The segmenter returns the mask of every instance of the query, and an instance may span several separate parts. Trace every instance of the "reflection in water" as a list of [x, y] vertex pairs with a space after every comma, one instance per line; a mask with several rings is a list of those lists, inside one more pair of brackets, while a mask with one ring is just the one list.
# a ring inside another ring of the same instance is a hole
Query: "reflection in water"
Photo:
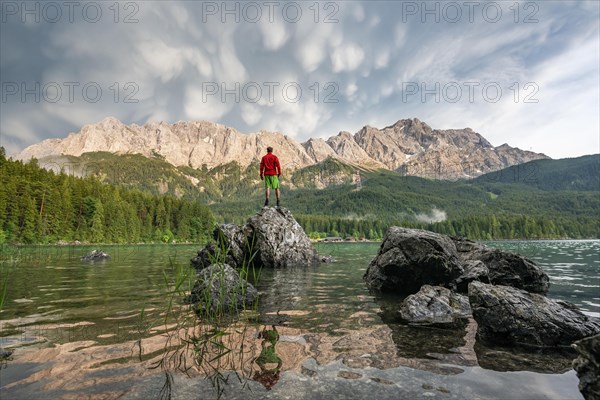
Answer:
[[[402, 297], [390, 295], [378, 295], [375, 300], [381, 305], [380, 318], [388, 325], [392, 333], [392, 339], [396, 346], [399, 357], [411, 360], [403, 365], [440, 373], [461, 373], [462, 369], [441, 367], [436, 363], [431, 364], [426, 360], [436, 360], [459, 366], [479, 366], [485, 369], [504, 372], [511, 371], [533, 371], [541, 373], [563, 373], [571, 369], [571, 364], [576, 355], [575, 351], [569, 348], [556, 348], [544, 349], [521, 346], [502, 347], [484, 343], [476, 339], [477, 323], [471, 318], [464, 325], [453, 328], [440, 328], [408, 325], [400, 322], [398, 316]], [[422, 360], [418, 365], [414, 360]]]
[[527, 347], [514, 347], [508, 348], [504, 347], [490, 346], [489, 347], [482, 343], [476, 342], [474, 347], [480, 367], [488, 369], [502, 372], [515, 371], [533, 371], [541, 373], [563, 373], [572, 369], [572, 364], [573, 360], [577, 355], [573, 349], [568, 348], [550, 349], [546, 349]]
[[[141, 247], [131, 259], [114, 258], [111, 263], [91, 267], [71, 258], [43, 266], [24, 264], [15, 269], [5, 306], [0, 315], [0, 345], [15, 351], [7, 366], [1, 370], [0, 398], [70, 399], [75, 398], [136, 399], [159, 398], [168, 372], [174, 398], [217, 398], [225, 388], [225, 399], [293, 398], [298, 399], [324, 398], [324, 392], [340, 398], [370, 398], [385, 399], [434, 397], [439, 398], [521, 399], [534, 397], [578, 399], [577, 378], [572, 370], [562, 375], [563, 366], [544, 368], [562, 356], [558, 354], [520, 354], [475, 343], [476, 325], [472, 319], [464, 328], [453, 330], [418, 328], [399, 324], [393, 316], [401, 300], [374, 298], [365, 287], [361, 277], [379, 245], [373, 243], [335, 244], [337, 262], [313, 268], [263, 271], [257, 287], [261, 294], [257, 308], [213, 326], [201, 320], [173, 295], [173, 287], [164, 289], [160, 284], [177, 272], [165, 268], [169, 251], [180, 249], [184, 257], [176, 262], [187, 267], [187, 260], [197, 247]], [[597, 282], [596, 275], [581, 268], [577, 273], [590, 282]], [[592, 302], [598, 304], [597, 293], [580, 299]], [[555, 274], [566, 279], [575, 269]], [[45, 343], [31, 345], [30, 337]], [[547, 375], [532, 371], [553, 371]], [[150, 369], [158, 365], [165, 369]]]
[[[260, 371], [256, 371], [253, 377], [254, 380], [262, 384], [267, 390], [271, 390], [274, 385], [279, 381], [282, 364], [282, 360], [276, 353], [275, 348], [280, 336], [273, 324], [272, 329], [268, 331], [265, 327], [258, 337], [263, 339], [261, 345], [262, 349], [260, 355], [253, 361], [260, 367]], [[272, 368], [272, 364], [276, 364], [276, 366]], [[271, 368], [267, 367], [271, 364]]]

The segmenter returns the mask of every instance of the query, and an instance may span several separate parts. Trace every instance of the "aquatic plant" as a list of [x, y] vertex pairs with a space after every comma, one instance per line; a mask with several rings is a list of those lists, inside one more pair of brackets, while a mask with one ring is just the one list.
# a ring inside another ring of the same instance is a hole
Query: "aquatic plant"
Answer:
[[[191, 268], [176, 263], [170, 258], [168, 271], [164, 271], [164, 286], [166, 295], [166, 305], [161, 323], [165, 328], [165, 341], [160, 358], [153, 363], [149, 368], [162, 370], [165, 374], [165, 381], [160, 393], [161, 400], [172, 398], [173, 382], [173, 373], [178, 371], [189, 375], [192, 369], [199, 372], [209, 380], [216, 391], [218, 399], [222, 396], [229, 379], [237, 379], [246, 389], [252, 373], [254, 348], [250, 348], [244, 343], [256, 338], [254, 334], [258, 302], [248, 303], [244, 301], [248, 282], [257, 283], [261, 273], [261, 268], [255, 266], [253, 261], [256, 255], [253, 238], [248, 244], [246, 255], [239, 270], [240, 279], [232, 292], [226, 290], [224, 268], [212, 268], [207, 279], [215, 282], [215, 287], [220, 288], [218, 294], [211, 290], [211, 285], [206, 285], [196, 296], [193, 303], [190, 302], [190, 292], [196, 280], [196, 275]], [[230, 251], [223, 235], [220, 231], [216, 246], [217, 251], [210, 258], [211, 265], [223, 265]], [[136, 343], [141, 362], [143, 348], [141, 339], [152, 324], [144, 324], [139, 332], [140, 338]], [[141, 311], [141, 321], [144, 317], [144, 310]], [[240, 368], [240, 366], [250, 366], [250, 368]]]

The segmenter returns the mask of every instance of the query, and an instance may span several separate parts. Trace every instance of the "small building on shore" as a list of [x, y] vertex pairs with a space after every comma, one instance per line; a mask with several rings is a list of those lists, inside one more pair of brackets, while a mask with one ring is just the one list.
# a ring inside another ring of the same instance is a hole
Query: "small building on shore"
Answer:
[[325, 242], [339, 242], [343, 241], [343, 238], [341, 237], [327, 237], [320, 241]]

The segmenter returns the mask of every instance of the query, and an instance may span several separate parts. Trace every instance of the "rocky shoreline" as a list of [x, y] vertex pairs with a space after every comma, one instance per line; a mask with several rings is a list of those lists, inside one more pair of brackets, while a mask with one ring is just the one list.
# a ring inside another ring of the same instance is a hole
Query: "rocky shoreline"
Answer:
[[[387, 232], [377, 255], [368, 266], [363, 278], [371, 293], [395, 293], [399, 299], [392, 314], [395, 320], [405, 324], [453, 331], [462, 329], [473, 320], [476, 325], [476, 346], [492, 346], [541, 348], [559, 352], [572, 346], [581, 354], [574, 365], [580, 375], [580, 390], [586, 399], [598, 399], [598, 342], [600, 335], [600, 320], [583, 314], [574, 304], [549, 299], [545, 296], [549, 288], [549, 277], [534, 261], [517, 254], [489, 248], [477, 242], [422, 230], [391, 227]], [[331, 260], [325, 256], [319, 256], [304, 232], [287, 209], [264, 207], [242, 227], [234, 225], [221, 225], [214, 230], [214, 241], [199, 251], [191, 263], [201, 272], [207, 268], [224, 270], [245, 268], [249, 265], [268, 268], [285, 268], [317, 265]], [[200, 287], [206, 287], [206, 278], [200, 278], [192, 293], [197, 295]], [[245, 292], [254, 296], [256, 290], [250, 285]], [[253, 299], [238, 299], [239, 303], [253, 302]]]

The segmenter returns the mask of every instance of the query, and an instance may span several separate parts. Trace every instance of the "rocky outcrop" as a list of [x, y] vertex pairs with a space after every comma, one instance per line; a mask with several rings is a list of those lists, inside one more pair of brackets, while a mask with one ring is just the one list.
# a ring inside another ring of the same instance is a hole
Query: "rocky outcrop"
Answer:
[[575, 342], [573, 346], [580, 355], [573, 361], [573, 367], [577, 372], [579, 379], [579, 389], [586, 400], [600, 400], [600, 334]]
[[328, 157], [334, 157], [348, 164], [370, 168], [383, 168], [400, 171], [410, 175], [454, 180], [465, 177], [472, 177], [536, 159], [548, 158], [544, 155], [522, 150], [505, 145], [494, 147], [479, 134], [470, 129], [437, 130], [416, 119], [403, 119], [388, 127], [382, 129], [366, 126], [354, 135], [348, 132], [342, 132], [325, 140], [313, 139], [301, 144], [283, 133], [260, 131], [255, 133], [243, 134], [233, 128], [205, 121], [190, 121], [173, 124], [162, 122], [149, 122], [142, 126], [134, 124], [126, 125], [115, 118], [109, 117], [97, 123], [86, 125], [77, 133], [72, 133], [64, 139], [49, 139], [28, 147], [14, 158], [24, 160], [58, 157], [62, 155], [80, 156], [85, 153], [103, 151], [120, 154], [141, 154], [147, 157], [159, 156], [172, 165], [200, 168], [204, 165], [210, 168], [236, 161], [243, 168], [258, 161], [268, 145], [274, 147], [276, 153], [284, 163], [284, 169], [292, 170], [309, 166], [321, 162]]
[[466, 296], [455, 293], [446, 288], [437, 286], [423, 285], [418, 293], [409, 296], [402, 302], [399, 313], [401, 320], [412, 325], [426, 325], [444, 327], [451, 327], [465, 325], [466, 321], [471, 315], [471, 311], [468, 298]]
[[229, 265], [225, 264], [214, 264], [198, 272], [198, 279], [194, 286], [188, 299], [189, 303], [196, 303], [203, 311], [226, 312], [242, 309], [254, 303], [258, 294], [257, 290], [249, 283], [245, 280], [241, 278], [239, 273]]
[[458, 257], [455, 245], [449, 237], [424, 230], [390, 227], [387, 232], [376, 257], [372, 260], [364, 276], [367, 286], [373, 290], [385, 292], [392, 292], [408, 294], [416, 293], [424, 284], [444, 286], [449, 286], [464, 272], [461, 261]]
[[371, 262], [364, 276], [367, 285], [371, 290], [407, 294], [415, 293], [425, 284], [441, 286], [466, 293], [469, 283], [474, 281], [511, 286], [539, 293], [546, 293], [549, 286], [549, 279], [546, 273], [532, 261], [517, 254], [491, 249], [478, 243], [459, 238], [455, 238], [423, 230], [391, 227], [387, 232], [377, 255]]
[[452, 238], [456, 248], [458, 255], [464, 264], [464, 274], [456, 280], [460, 290], [465, 292], [469, 282], [474, 281], [479, 281], [496, 285], [510, 286], [536, 293], [546, 293], [549, 288], [549, 276], [531, 260], [518, 254], [495, 249], [491, 249], [479, 243], [462, 238]]
[[489, 272], [487, 278], [491, 284], [509, 286], [526, 290], [526, 291], [536, 293], [546, 293], [549, 288], [549, 278], [547, 274], [532, 261], [520, 255], [499, 250], [491, 250], [484, 253], [479, 259], [487, 268]]
[[101, 261], [111, 259], [111, 256], [103, 251], [98, 249], [92, 251], [84, 256], [80, 257], [82, 261], [91, 261], [89, 262]]
[[456, 290], [462, 293], [467, 293], [469, 283], [475, 281], [480, 281], [485, 283], [489, 283], [489, 270], [487, 266], [481, 261], [477, 260], [465, 260], [463, 263], [463, 269], [464, 271], [454, 282]]
[[304, 266], [320, 262], [330, 262], [330, 258], [319, 256], [302, 228], [288, 209], [281, 207], [263, 207], [257, 214], [248, 219], [247, 224], [242, 227], [230, 224], [222, 225], [216, 228], [213, 235], [215, 243], [210, 243], [198, 252], [198, 255], [191, 260], [193, 266], [199, 269], [205, 268], [215, 262], [226, 262], [237, 268], [251, 264], [258, 267], [278, 268], [283, 267]]
[[256, 251], [256, 261], [262, 266], [274, 268], [281, 267], [309, 265], [318, 261], [318, 254], [302, 228], [294, 218], [288, 209], [280, 207], [265, 207], [249, 220], [246, 226], [252, 231], [250, 247]]
[[215, 242], [210, 242], [202, 249], [198, 251], [197, 256], [191, 260], [192, 264], [198, 269], [203, 269], [215, 263], [223, 263], [234, 266], [242, 266], [249, 261], [244, 258], [247, 256], [247, 241], [246, 232], [241, 228], [234, 224], [221, 224], [214, 229], [212, 237]]
[[506, 345], [523, 344], [544, 347], [569, 346], [575, 341], [595, 334], [600, 333], [600, 320], [589, 317], [579, 311], [573, 304], [561, 301], [554, 301], [539, 294], [527, 292], [513, 287], [492, 285], [479, 282], [472, 282], [469, 286], [469, 300], [474, 318], [478, 325], [477, 338], [495, 344]]

